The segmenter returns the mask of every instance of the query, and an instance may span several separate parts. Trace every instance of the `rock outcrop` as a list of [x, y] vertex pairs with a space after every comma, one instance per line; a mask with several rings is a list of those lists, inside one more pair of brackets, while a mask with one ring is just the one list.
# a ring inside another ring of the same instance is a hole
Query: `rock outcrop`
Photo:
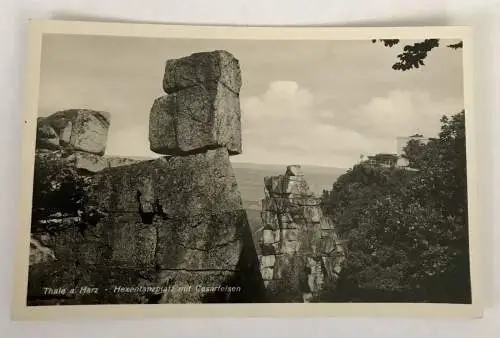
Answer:
[[260, 269], [271, 301], [305, 301], [317, 300], [322, 291], [327, 288], [333, 288], [340, 272], [345, 258], [343, 247], [336, 233], [335, 228], [330, 219], [323, 215], [321, 207], [321, 199], [314, 196], [311, 192], [299, 166], [287, 166], [285, 175], [274, 176], [265, 178], [265, 197], [262, 201], [262, 218], [263, 226], [261, 242]]
[[[35, 152], [33, 198], [32, 208], [28, 290], [28, 303], [37, 305], [46, 302], [53, 304], [72, 298], [65, 295], [48, 295], [46, 290], [66, 287], [71, 279], [79, 280], [78, 276], [87, 272], [80, 268], [80, 262], [72, 260], [76, 253], [85, 256], [88, 243], [86, 228], [98, 217], [91, 210], [90, 214], [84, 210], [91, 181], [95, 173], [107, 168], [138, 162], [136, 160], [102, 155], [106, 146], [106, 141], [110, 120], [109, 114], [95, 111], [74, 109], [60, 112], [37, 120], [37, 140]], [[83, 278], [81, 283], [90, 283], [90, 278]]]
[[[184, 156], [174, 156], [105, 170], [94, 176], [87, 206], [88, 212], [94, 211], [104, 216], [90, 230], [101, 243], [96, 245], [108, 248], [105, 257], [98, 251], [89, 251], [86, 257], [89, 261], [136, 271], [141, 274], [150, 275], [152, 279], [150, 283], [146, 280], [123, 280], [121, 285], [151, 284], [164, 287], [168, 285], [174, 288], [191, 285], [191, 292], [165, 292], [158, 296], [157, 303], [180, 302], [203, 302], [212, 299], [222, 301], [257, 301], [259, 294], [253, 294], [263, 287], [258, 266], [258, 261], [245, 213], [226, 149], [220, 148], [200, 153]], [[219, 286], [239, 288], [238, 292], [228, 293], [222, 292], [206, 293], [195, 290], [197, 286], [215, 287]]]
[[[42, 244], [34, 251], [30, 273], [29, 295], [33, 304], [42, 304], [46, 287], [55, 287], [67, 290], [93, 290], [49, 297], [47, 303], [72, 304], [243, 302], [260, 302], [265, 300], [265, 292], [257, 255], [229, 156], [241, 152], [239, 93], [241, 78], [238, 62], [230, 53], [217, 51], [197, 54], [178, 60], [168, 60], [164, 84], [167, 95], [156, 100], [151, 110], [149, 144], [154, 151], [171, 156], [140, 162], [113, 161], [88, 152], [77, 151], [76, 142], [69, 148], [60, 148], [65, 123], [55, 125], [49, 117], [39, 122], [52, 128], [53, 132], [44, 127], [43, 149], [44, 162], [55, 159], [57, 165], [74, 169], [72, 188], [83, 186], [68, 200], [77, 201], [76, 206], [46, 216], [36, 229], [48, 229]], [[70, 121], [72, 126], [79, 123], [71, 114], [67, 119], [58, 113], [56, 121]], [[86, 130], [77, 135], [102, 135]], [[41, 231], [37, 230], [36, 244], [42, 242]], [[84, 182], [79, 182], [81, 173], [86, 174]], [[101, 125], [93, 123], [93, 127], [101, 131]]]
[[83, 109], [72, 109], [70, 110], [61, 111], [44, 118], [38, 118], [37, 125], [37, 148], [41, 149], [45, 148], [50, 149], [69, 148], [75, 150], [99, 155], [103, 155], [105, 151], [108, 132], [110, 121], [110, 115], [106, 112]]

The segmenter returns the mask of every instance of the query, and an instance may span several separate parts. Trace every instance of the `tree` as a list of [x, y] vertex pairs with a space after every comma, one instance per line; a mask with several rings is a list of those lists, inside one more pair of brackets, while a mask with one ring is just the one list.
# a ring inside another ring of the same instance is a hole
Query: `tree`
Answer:
[[[393, 70], [399, 70], [404, 71], [417, 68], [421, 66], [425, 65], [424, 60], [433, 49], [440, 46], [440, 39], [425, 39], [425, 40], [408, 45], [403, 46], [403, 52], [396, 56], [400, 60], [392, 65]], [[378, 41], [382, 42], [387, 47], [392, 47], [400, 43], [400, 39], [373, 39], [372, 42], [375, 43]], [[448, 48], [459, 49], [463, 47], [463, 41], [457, 42], [459, 43], [447, 45]]]
[[363, 165], [356, 165], [334, 183], [330, 192], [324, 194], [325, 213], [331, 216], [346, 245], [347, 262], [339, 285], [364, 289], [400, 291], [405, 295], [404, 301], [470, 302], [470, 281], [468, 257], [468, 237], [465, 150], [465, 120], [463, 111], [449, 118], [443, 116], [441, 131], [438, 138], [430, 140], [427, 144], [409, 144], [406, 148], [406, 155], [419, 171], [415, 172], [394, 168], [381, 168]]
[[32, 232], [36, 232], [51, 231], [50, 226], [42, 222], [53, 215], [61, 215], [58, 217], [73, 216], [78, 216], [79, 211], [83, 209], [88, 183], [88, 177], [77, 172], [75, 167], [67, 164], [60, 158], [50, 153], [40, 153], [35, 156], [35, 163], [33, 184], [32, 207], [32, 217], [31, 228]]
[[407, 144], [404, 149], [404, 154], [403, 152], [402, 157], [408, 160], [408, 164], [410, 168], [420, 169], [420, 165], [423, 157], [425, 153], [426, 145], [417, 139], [411, 139]]

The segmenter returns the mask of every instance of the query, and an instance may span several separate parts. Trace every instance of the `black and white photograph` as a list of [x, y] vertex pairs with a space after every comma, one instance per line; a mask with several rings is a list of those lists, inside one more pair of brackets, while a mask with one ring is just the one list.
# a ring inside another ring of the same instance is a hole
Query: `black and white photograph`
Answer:
[[373, 303], [392, 304], [449, 304], [458, 306], [474, 304], [470, 233], [476, 225], [471, 217], [473, 173], [468, 165], [472, 155], [467, 122], [471, 114], [466, 95], [465, 43], [460, 34], [410, 35], [402, 29], [388, 29], [385, 36], [365, 28], [351, 39], [332, 34], [333, 38], [258, 38], [216, 35], [195, 36], [126, 35], [60, 32], [42, 33], [36, 93], [29, 121], [32, 142], [23, 149], [30, 152], [27, 224], [19, 225], [26, 230], [26, 282], [22, 287], [26, 308], [42, 308], [93, 305], [230, 304], [303, 303], [332, 305]]

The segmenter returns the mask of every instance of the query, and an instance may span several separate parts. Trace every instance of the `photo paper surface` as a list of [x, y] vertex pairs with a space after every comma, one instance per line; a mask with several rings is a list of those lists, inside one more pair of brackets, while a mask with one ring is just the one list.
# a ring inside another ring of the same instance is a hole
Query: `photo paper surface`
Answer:
[[13, 316], [18, 319], [87, 316], [161, 316], [406, 315], [447, 315], [480, 316], [478, 229], [476, 210], [473, 119], [471, 87], [470, 30], [462, 27], [420, 28], [287, 28], [209, 27], [50, 21], [30, 22], [31, 32], [23, 142], [23, 185]]

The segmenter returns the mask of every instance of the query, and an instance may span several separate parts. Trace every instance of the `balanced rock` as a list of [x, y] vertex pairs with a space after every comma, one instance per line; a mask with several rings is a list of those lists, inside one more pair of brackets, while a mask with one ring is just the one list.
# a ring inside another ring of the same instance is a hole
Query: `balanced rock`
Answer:
[[281, 175], [264, 178], [266, 198], [262, 200], [262, 219], [263, 225], [260, 262], [261, 271], [270, 299], [276, 301], [308, 301], [318, 298], [322, 291], [334, 287], [345, 258], [344, 250], [331, 220], [323, 215], [321, 207], [321, 199], [314, 196], [309, 189], [299, 165], [288, 166], [285, 175]]
[[[80, 110], [60, 112], [41, 120], [39, 128], [45, 149], [37, 149], [36, 182], [37, 195], [32, 222], [32, 231], [47, 237], [43, 246], [34, 247], [28, 287], [28, 302], [32, 304], [87, 304], [241, 302], [262, 302], [267, 300], [258, 259], [249, 224], [229, 158], [233, 154], [241, 153], [241, 135], [239, 93], [241, 78], [238, 62], [229, 52], [218, 51], [209, 53], [198, 53], [182, 59], [167, 61], [164, 85], [167, 95], [157, 99], [151, 109], [149, 133], [151, 151], [170, 156], [147, 161], [132, 162], [103, 157], [110, 118], [104, 113]], [[96, 291], [49, 297], [42, 290], [55, 286], [62, 289], [87, 290], [95, 286]], [[272, 273], [276, 257], [262, 260]], [[54, 175], [60, 172], [70, 181], [69, 185]], [[280, 243], [276, 233], [269, 232], [275, 245]], [[40, 251], [46, 252], [49, 256], [40, 255]]]
[[230, 155], [240, 154], [242, 150], [241, 139], [241, 116], [239, 96], [239, 90], [241, 86], [241, 75], [237, 60], [230, 53], [219, 51], [214, 52], [200, 53], [176, 60], [167, 61], [164, 83], [165, 90], [170, 94], [156, 99], [151, 109], [150, 117], [149, 132], [150, 149], [154, 152], [167, 155], [180, 155], [200, 152], [225, 146]]
[[109, 113], [83, 109], [72, 109], [58, 112], [47, 117], [38, 119], [37, 124], [37, 146], [40, 148], [52, 149], [63, 148], [69, 148], [95, 154], [102, 155], [105, 151], [110, 119]]

